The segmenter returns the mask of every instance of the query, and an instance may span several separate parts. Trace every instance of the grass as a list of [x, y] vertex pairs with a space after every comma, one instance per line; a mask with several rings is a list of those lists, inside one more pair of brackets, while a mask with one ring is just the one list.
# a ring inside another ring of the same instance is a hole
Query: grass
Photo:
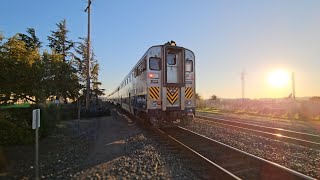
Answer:
[[229, 111], [221, 109], [213, 108], [209, 108], [205, 107], [207, 108], [197, 108], [196, 111], [198, 112], [202, 112], [216, 114], [228, 113], [241, 115], [245, 115], [261, 117], [277, 118], [284, 119], [304, 120], [311, 120], [320, 121], [320, 115], [315, 115], [311, 117], [307, 117], [299, 113], [296, 113], [290, 116], [289, 112], [281, 113], [275, 113], [271, 112], [267, 113], [260, 112], [257, 110], [250, 110], [238, 109], [233, 111]]
[[17, 108], [29, 108], [30, 106], [30, 104], [28, 103], [25, 103], [21, 104], [15, 104], [3, 106], [0, 106], [0, 109]]

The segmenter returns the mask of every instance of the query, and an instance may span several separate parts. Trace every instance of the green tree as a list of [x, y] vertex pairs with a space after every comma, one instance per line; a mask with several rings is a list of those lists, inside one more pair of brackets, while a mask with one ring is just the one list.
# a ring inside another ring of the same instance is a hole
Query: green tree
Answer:
[[91, 96], [92, 100], [96, 102], [97, 105], [98, 103], [98, 97], [104, 95], [104, 89], [100, 89], [100, 87], [98, 87], [102, 85], [102, 83], [98, 81], [99, 70], [100, 70], [98, 61], [95, 58], [94, 52], [93, 54], [92, 52], [91, 65], [92, 63], [91, 68], [92, 66], [91, 71]]
[[211, 100], [217, 100], [218, 99], [216, 95], [212, 95], [211, 98]]
[[[52, 53], [54, 54], [58, 54], [62, 56], [62, 59], [64, 63], [70, 63], [68, 58], [73, 56], [71, 51], [74, 45], [73, 41], [68, 39], [67, 35], [69, 31], [67, 28], [66, 24], [66, 20], [65, 19], [56, 24], [58, 29], [55, 31], [51, 31], [51, 36], [48, 36], [49, 43], [49, 47], [52, 49]], [[61, 79], [61, 85], [65, 87], [67, 87], [68, 86], [67, 81], [70, 79]], [[56, 76], [60, 77], [63, 77], [69, 73], [67, 72], [62, 71], [58, 72], [62, 74]], [[67, 94], [64, 93], [63, 99], [64, 97], [64, 102], [67, 103]]]
[[29, 35], [24, 34], [22, 33], [18, 33], [19, 39], [20, 40], [26, 43], [25, 44], [25, 45], [28, 50], [39, 50], [41, 48], [41, 44], [42, 44], [39, 40], [39, 39], [36, 35], [35, 30], [32, 28], [27, 28], [27, 32]]
[[4, 38], [4, 36], [2, 32], [0, 32], [0, 45], [1, 45]]
[[81, 86], [80, 87], [78, 76], [76, 75], [76, 71], [71, 65], [66, 63], [62, 61], [62, 55], [56, 54], [50, 54], [44, 51], [42, 61], [43, 69], [43, 73], [44, 75], [42, 80], [43, 82], [43, 88], [46, 89], [45, 93], [47, 97], [52, 96], [63, 97], [67, 98], [74, 99], [78, 97]]
[[0, 80], [4, 85], [0, 87], [0, 99], [1, 103], [8, 103], [17, 101], [19, 99], [27, 99], [32, 101], [36, 101], [32, 97], [35, 93], [33, 86], [39, 79], [40, 74], [32, 74], [36, 72], [34, 63], [40, 60], [39, 50], [28, 48], [25, 42], [21, 40], [19, 34], [9, 38], [9, 39], [0, 46], [0, 61], [1, 65], [0, 76]]
[[87, 74], [86, 75], [87, 69], [86, 61], [87, 57], [87, 39], [85, 38], [80, 38], [79, 37], [80, 41], [75, 48], [75, 51], [76, 53], [73, 57], [74, 62], [72, 63], [77, 70], [79, 78], [81, 84], [84, 85], [86, 84], [86, 80]]
[[41, 56], [38, 49], [42, 46], [39, 40], [35, 35], [35, 31], [28, 29], [30, 36], [20, 33], [8, 39], [7, 41], [0, 44], [0, 81], [2, 85], [0, 87], [0, 103], [13, 103], [20, 99], [31, 101], [35, 103], [45, 103], [48, 98], [54, 96], [61, 96], [74, 99], [78, 94], [81, 87], [79, 81], [76, 71], [70, 64], [63, 62], [63, 55], [54, 53], [50, 54], [45, 51]]
[[[84, 96], [86, 93], [86, 86], [87, 80], [86, 82], [87, 76], [87, 67], [86, 63], [87, 55], [87, 39], [85, 38], [80, 38], [81, 42], [78, 45], [75, 50], [77, 54], [78, 55], [74, 57], [76, 65], [78, 68], [78, 73], [80, 81], [83, 87], [82, 91]], [[90, 80], [91, 84], [90, 95], [90, 99], [93, 101], [98, 102], [98, 96], [100, 96], [104, 95], [103, 91], [105, 90], [103, 89], [99, 89], [102, 83], [98, 81], [99, 71], [100, 70], [98, 60], [97, 60], [93, 50], [91, 48], [90, 63], [90, 75], [91, 73]], [[86, 98], [82, 97], [83, 101]]]
[[67, 61], [67, 57], [70, 57], [71, 55], [71, 51], [74, 45], [73, 41], [68, 39], [67, 34], [69, 31], [66, 26], [66, 21], [65, 19], [60, 22], [56, 24], [58, 28], [56, 31], [51, 31], [51, 36], [48, 36], [49, 44], [49, 46], [55, 53], [60, 54], [63, 56], [63, 62], [65, 62]]
[[197, 100], [200, 100], [201, 98], [201, 96], [197, 93], [196, 92], [195, 96]]

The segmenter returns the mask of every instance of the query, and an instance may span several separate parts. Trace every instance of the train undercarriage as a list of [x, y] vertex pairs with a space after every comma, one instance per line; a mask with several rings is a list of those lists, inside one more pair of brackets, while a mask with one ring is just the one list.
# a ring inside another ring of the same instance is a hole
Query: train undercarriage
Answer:
[[152, 126], [157, 127], [167, 127], [182, 126], [186, 126], [190, 124], [193, 120], [195, 116], [195, 112], [194, 109], [189, 109], [185, 110], [168, 110], [164, 111], [160, 110], [149, 110], [146, 117], [148, 123], [149, 122]]

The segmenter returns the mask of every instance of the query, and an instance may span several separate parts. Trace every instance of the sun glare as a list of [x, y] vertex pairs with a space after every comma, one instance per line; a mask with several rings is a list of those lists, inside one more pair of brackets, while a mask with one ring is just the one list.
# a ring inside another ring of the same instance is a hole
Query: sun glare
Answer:
[[271, 86], [275, 88], [280, 88], [285, 86], [289, 83], [290, 77], [289, 73], [283, 70], [278, 70], [271, 72], [268, 77], [268, 81]]

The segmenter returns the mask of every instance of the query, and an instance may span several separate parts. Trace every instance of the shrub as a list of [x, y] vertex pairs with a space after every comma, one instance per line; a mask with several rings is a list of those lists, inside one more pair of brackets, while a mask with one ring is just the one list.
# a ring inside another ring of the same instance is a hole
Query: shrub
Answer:
[[[34, 130], [32, 130], [32, 110], [37, 108], [37, 106], [33, 106], [28, 108], [13, 108], [1, 109], [0, 114], [0, 144], [4, 145], [27, 144], [34, 142]], [[50, 134], [55, 127], [56, 121], [56, 116], [50, 112], [55, 111], [45, 107], [40, 107], [41, 111], [39, 134], [40, 138], [44, 137]]]
[[5, 156], [1, 146], [0, 147], [0, 174], [6, 172], [7, 164], [8, 164], [7, 161], [6, 156]]
[[[61, 104], [59, 108], [54, 104], [46, 106], [42, 106], [32, 105], [26, 108], [12, 108], [0, 109], [0, 145], [30, 144], [34, 142], [34, 130], [32, 130], [32, 113], [33, 109], [40, 108], [40, 122], [39, 135], [41, 139], [51, 134], [55, 128], [57, 123], [62, 120], [69, 120], [76, 119], [78, 114], [77, 107], [73, 104]], [[94, 112], [86, 113], [81, 117], [97, 117], [110, 115], [109, 109], [97, 108]]]
[[0, 145], [5, 145], [24, 144], [28, 144], [33, 142], [33, 134], [31, 129], [27, 129], [25, 128], [19, 127], [13, 123], [9, 121], [4, 120], [0, 120]]

